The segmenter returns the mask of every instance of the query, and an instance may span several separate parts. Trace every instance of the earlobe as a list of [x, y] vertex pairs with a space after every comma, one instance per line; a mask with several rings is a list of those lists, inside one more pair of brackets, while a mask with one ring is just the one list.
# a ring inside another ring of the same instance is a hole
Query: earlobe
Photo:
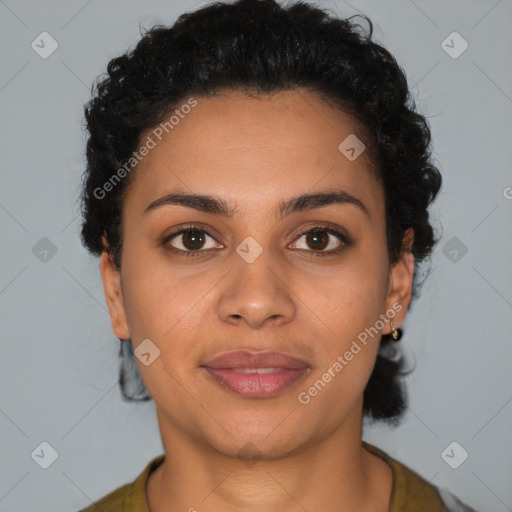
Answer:
[[122, 339], [127, 339], [131, 337], [129, 331], [126, 319], [126, 315], [123, 296], [120, 279], [120, 273], [113, 263], [108, 251], [104, 251], [100, 257], [100, 270], [102, 278], [106, 302], [109, 310], [112, 329], [117, 338]]
[[[396, 310], [399, 303], [401, 307], [393, 319], [393, 324], [398, 328], [403, 322], [412, 297], [414, 270], [415, 263], [414, 256], [411, 251], [413, 242], [414, 234], [411, 227], [405, 233], [403, 240], [403, 250], [398, 261], [392, 267], [390, 273], [390, 284], [386, 301], [386, 308]], [[389, 325], [389, 334], [392, 328]]]

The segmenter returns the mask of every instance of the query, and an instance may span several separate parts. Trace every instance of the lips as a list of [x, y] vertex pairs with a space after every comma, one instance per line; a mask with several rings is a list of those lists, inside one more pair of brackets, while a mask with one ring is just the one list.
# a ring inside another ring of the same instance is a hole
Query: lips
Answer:
[[245, 350], [222, 353], [201, 366], [213, 379], [220, 386], [246, 398], [261, 398], [274, 396], [295, 383], [308, 371], [309, 365], [304, 361], [281, 352], [253, 352]]
[[281, 352], [272, 351], [262, 352], [254, 352], [246, 350], [237, 350], [239, 351], [226, 352], [217, 356], [203, 365], [204, 367], [215, 368], [217, 369], [222, 368], [276, 368], [299, 369], [307, 368], [309, 365], [304, 361]]

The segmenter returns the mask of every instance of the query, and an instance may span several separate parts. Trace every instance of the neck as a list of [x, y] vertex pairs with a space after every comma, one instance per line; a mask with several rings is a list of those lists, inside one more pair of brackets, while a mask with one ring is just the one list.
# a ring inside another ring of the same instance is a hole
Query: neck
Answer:
[[246, 453], [240, 451], [233, 457], [214, 449], [203, 440], [194, 438], [175, 428], [159, 411], [158, 418], [166, 456], [164, 461], [150, 476], [146, 489], [148, 504], [151, 512], [199, 511], [218, 512], [234, 512], [242, 509], [251, 512], [266, 512], [270, 510], [298, 511], [311, 510], [322, 510], [329, 511], [348, 510], [388, 512], [392, 483], [391, 469], [386, 462], [362, 448], [362, 427], [361, 414], [350, 417], [336, 430], [323, 438], [279, 457], [273, 456], [271, 450], [261, 454], [252, 444], [246, 444]]

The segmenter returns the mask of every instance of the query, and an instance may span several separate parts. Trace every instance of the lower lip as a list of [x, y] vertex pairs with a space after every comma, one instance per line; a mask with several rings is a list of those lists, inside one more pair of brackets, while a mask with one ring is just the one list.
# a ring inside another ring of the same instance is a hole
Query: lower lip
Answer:
[[277, 372], [264, 374], [253, 373], [249, 374], [238, 372], [233, 369], [216, 369], [207, 367], [203, 367], [219, 384], [244, 397], [249, 398], [262, 398], [274, 396], [292, 385], [297, 381], [307, 372], [308, 368], [294, 369], [281, 369]]

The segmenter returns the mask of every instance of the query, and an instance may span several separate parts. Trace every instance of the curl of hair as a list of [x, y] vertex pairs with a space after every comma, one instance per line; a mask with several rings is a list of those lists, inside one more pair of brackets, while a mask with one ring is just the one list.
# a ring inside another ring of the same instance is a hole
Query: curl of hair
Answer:
[[[395, 263], [404, 249], [402, 242], [405, 231], [411, 227], [414, 232], [413, 254], [417, 265], [428, 258], [436, 241], [427, 209], [438, 193], [443, 178], [432, 161], [430, 152], [431, 134], [427, 120], [417, 112], [404, 72], [389, 51], [372, 40], [373, 24], [364, 14], [341, 19], [303, 1], [297, 1], [283, 8], [276, 0], [238, 0], [234, 2], [217, 2], [193, 12], [182, 14], [172, 26], [157, 25], [146, 31], [135, 48], [109, 61], [106, 75], [94, 85], [92, 98], [85, 106], [86, 127], [89, 133], [86, 150], [87, 167], [82, 181], [82, 244], [96, 256], [107, 250], [117, 268], [121, 270], [122, 240], [122, 204], [136, 171], [132, 171], [102, 199], [95, 194], [129, 159], [138, 148], [143, 136], [191, 97], [208, 97], [224, 90], [236, 90], [258, 95], [288, 90], [306, 90], [314, 93], [334, 107], [351, 116], [357, 129], [357, 136], [364, 141], [373, 172], [382, 185], [385, 194], [387, 247], [390, 264]], [[364, 414], [382, 420], [395, 420], [405, 411], [405, 395], [399, 381], [400, 361], [389, 361], [379, 356], [364, 395]], [[413, 298], [418, 294], [419, 285], [415, 271]], [[389, 344], [389, 336], [382, 336], [381, 345]], [[356, 19], [368, 22], [368, 32]]]

